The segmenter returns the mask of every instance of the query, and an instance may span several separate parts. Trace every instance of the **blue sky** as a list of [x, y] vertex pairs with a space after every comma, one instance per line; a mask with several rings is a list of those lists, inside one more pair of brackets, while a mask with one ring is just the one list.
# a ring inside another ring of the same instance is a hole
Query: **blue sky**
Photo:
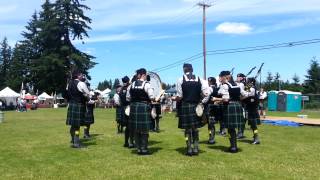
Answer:
[[[144, 67], [151, 70], [191, 56], [202, 51], [202, 10], [194, 4], [200, 1], [192, 0], [111, 0], [106, 1], [98, 0], [88, 0], [84, 2], [92, 9], [86, 13], [93, 21], [89, 39], [86, 39], [84, 44], [78, 42], [74, 42], [78, 48], [95, 56], [98, 65], [90, 71], [94, 87], [101, 80], [119, 78], [125, 75], [132, 75], [137, 68]], [[307, 0], [303, 1], [293, 0], [217, 0], [210, 2], [214, 5], [207, 10], [207, 50], [225, 49], [277, 43], [320, 38], [320, 0]], [[291, 79], [296, 72], [302, 80], [310, 63], [312, 56], [320, 57], [319, 44], [287, 48], [234, 54], [207, 56], [207, 76], [215, 76], [222, 70], [229, 70], [235, 66], [235, 73], [242, 72], [248, 72], [251, 67], [260, 65], [264, 61], [263, 78], [264, 80], [267, 72], [279, 72], [283, 80]], [[35, 10], [39, 10], [43, 1], [35, 0], [0, 0], [0, 38], [7, 36], [11, 45], [21, 38], [21, 32]], [[175, 83], [177, 78], [181, 76], [182, 71], [181, 65], [159, 73], [163, 81], [169, 83]], [[192, 62], [196, 74], [202, 77], [202, 58]]]

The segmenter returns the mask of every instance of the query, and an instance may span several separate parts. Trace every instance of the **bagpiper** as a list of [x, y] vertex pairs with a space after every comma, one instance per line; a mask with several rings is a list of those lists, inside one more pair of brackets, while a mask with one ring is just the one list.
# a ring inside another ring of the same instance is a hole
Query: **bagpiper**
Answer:
[[88, 100], [90, 96], [89, 91], [85, 82], [84, 83], [85, 79], [83, 75], [80, 71], [74, 71], [72, 74], [72, 80], [68, 83], [67, 90], [68, 109], [67, 116], [66, 124], [70, 126], [71, 143], [72, 143], [71, 147], [76, 148], [80, 148], [84, 147], [80, 142], [79, 133], [80, 135], [80, 126], [82, 126], [85, 119], [86, 107], [86, 103]]

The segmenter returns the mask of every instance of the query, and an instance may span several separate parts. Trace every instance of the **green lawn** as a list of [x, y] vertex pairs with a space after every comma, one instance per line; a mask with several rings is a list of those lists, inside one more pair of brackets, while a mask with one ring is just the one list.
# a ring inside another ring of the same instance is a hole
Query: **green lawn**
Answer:
[[269, 116], [273, 116], [288, 117], [297, 117], [297, 115], [308, 115], [308, 118], [315, 118], [320, 119], [320, 110], [305, 110], [301, 112], [287, 112], [271, 111], [267, 112], [268, 117]]
[[66, 109], [43, 109], [35, 111], [30, 111], [26, 113], [10, 112], [5, 112], [5, 123], [0, 124], [0, 179], [106, 179], [320, 179], [320, 158], [319, 151], [320, 143], [319, 138], [320, 128], [304, 126], [299, 128], [262, 125], [260, 129], [262, 145], [252, 145], [248, 143], [252, 136], [249, 130], [245, 132], [248, 138], [238, 143], [241, 149], [241, 153], [233, 154], [225, 152], [229, 144], [227, 138], [218, 136], [216, 145], [206, 145], [207, 133], [206, 128], [201, 129], [200, 136], [202, 143], [200, 144], [201, 152], [198, 157], [188, 157], [183, 155], [185, 146], [183, 134], [177, 127], [177, 121], [172, 113], [167, 115], [161, 121], [161, 133], [151, 133], [150, 140], [152, 155], [143, 157], [136, 155], [131, 150], [123, 148], [123, 135], [116, 134], [115, 125], [115, 112], [112, 110], [96, 109], [96, 124], [92, 127], [93, 139], [84, 142], [89, 148], [80, 150], [70, 148], [68, 129], [65, 125]]

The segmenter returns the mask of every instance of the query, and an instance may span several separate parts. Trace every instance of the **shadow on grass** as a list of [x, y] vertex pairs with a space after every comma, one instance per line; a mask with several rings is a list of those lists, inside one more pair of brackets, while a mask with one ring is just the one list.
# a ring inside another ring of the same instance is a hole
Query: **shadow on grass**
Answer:
[[148, 143], [149, 146], [153, 146], [152, 145], [163, 143], [160, 141], [158, 141], [150, 140]]
[[[158, 147], [150, 147], [149, 150], [150, 154], [148, 155], [152, 155], [157, 153], [164, 148]], [[137, 149], [134, 149], [130, 152], [133, 154], [137, 154], [138, 156]]]
[[[179, 153], [185, 156], [186, 156], [186, 154], [187, 148], [185, 147], [182, 147], [174, 149]], [[200, 154], [207, 152], [200, 149], [199, 150], [199, 154]]]
[[252, 144], [252, 140], [244, 139], [242, 139], [237, 141], [245, 143], [249, 144]]
[[[213, 146], [208, 146], [209, 149], [218, 150], [223, 152], [230, 153], [229, 151], [229, 147], [223, 146], [219, 146], [211, 145]], [[238, 148], [238, 152], [242, 152], [242, 149]]]

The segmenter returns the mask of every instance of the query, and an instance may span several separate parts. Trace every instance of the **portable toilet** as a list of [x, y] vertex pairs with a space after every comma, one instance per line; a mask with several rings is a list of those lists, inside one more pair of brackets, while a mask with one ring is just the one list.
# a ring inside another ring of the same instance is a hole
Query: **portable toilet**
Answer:
[[276, 111], [277, 109], [277, 105], [278, 91], [269, 91], [268, 94], [268, 110], [271, 111]]
[[301, 110], [302, 95], [300, 92], [284, 91], [279, 91], [278, 96], [277, 105], [277, 109], [278, 111], [293, 112], [300, 112]]

